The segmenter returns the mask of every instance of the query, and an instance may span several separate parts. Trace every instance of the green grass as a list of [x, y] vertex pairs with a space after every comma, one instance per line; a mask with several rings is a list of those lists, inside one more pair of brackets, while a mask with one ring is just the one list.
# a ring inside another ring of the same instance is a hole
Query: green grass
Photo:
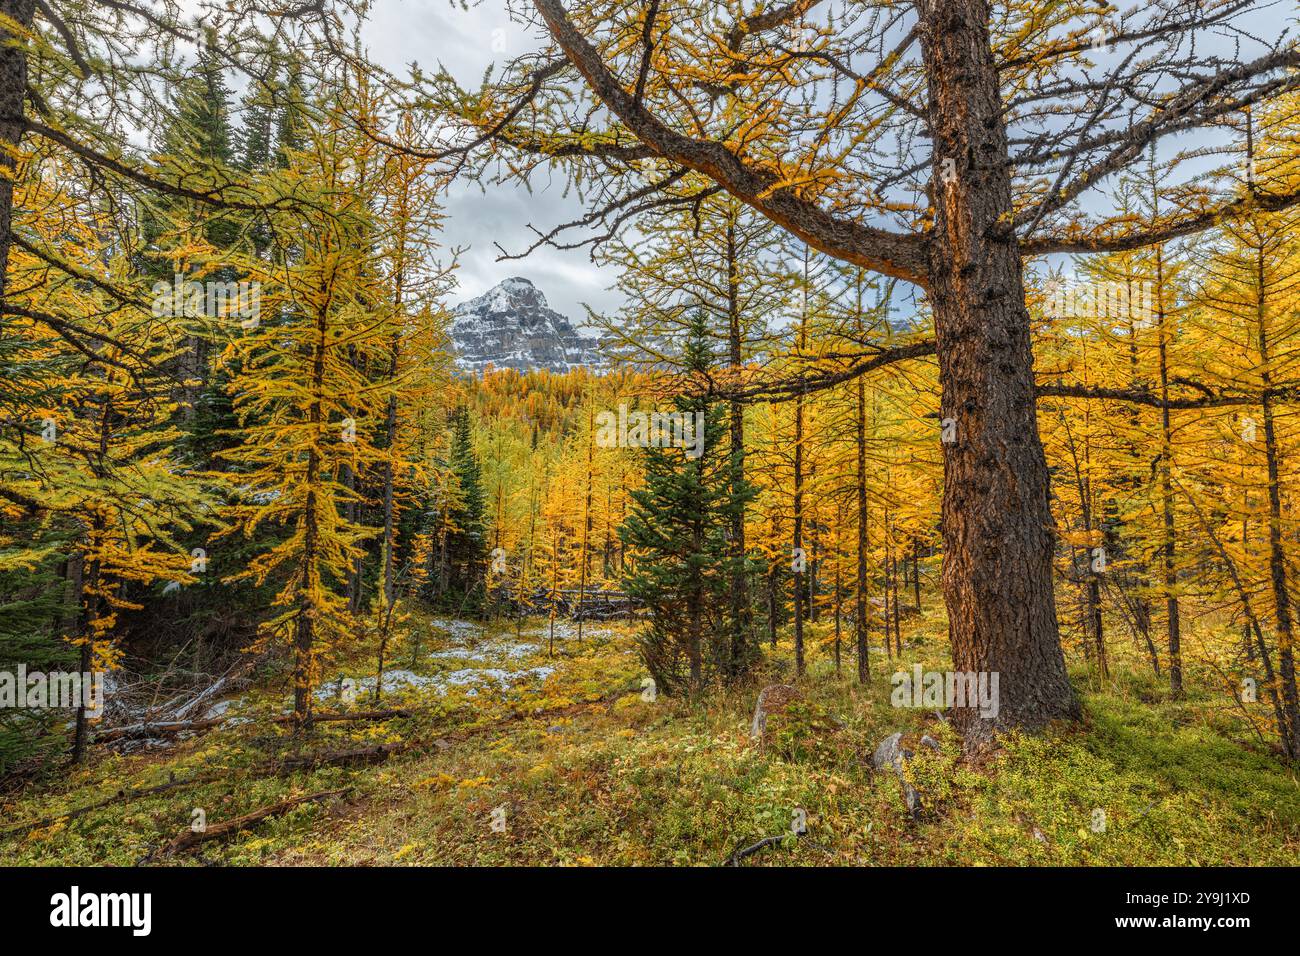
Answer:
[[[1084, 697], [1086, 722], [1031, 738], [1006, 738], [997, 755], [975, 767], [959, 760], [958, 743], [944, 724], [923, 712], [890, 707], [889, 663], [878, 659], [869, 688], [832, 672], [827, 625], [812, 628], [813, 651], [802, 704], [769, 723], [769, 741], [761, 746], [747, 736], [754, 695], [763, 681], [790, 680], [789, 646], [783, 641], [754, 687], [714, 693], [695, 703], [624, 695], [612, 704], [592, 699], [637, 684], [641, 673], [627, 629], [565, 647], [547, 681], [488, 698], [454, 694], [427, 716], [378, 724], [324, 725], [308, 746], [330, 750], [365, 742], [419, 739], [426, 743], [374, 767], [259, 776], [254, 769], [295, 746], [284, 728], [263, 721], [220, 729], [161, 754], [122, 757], [100, 752], [89, 766], [45, 779], [2, 804], [4, 826], [87, 804], [117, 791], [220, 770], [221, 780], [95, 810], [78, 818], [0, 839], [0, 858], [18, 864], [130, 864], [187, 828], [192, 808], [202, 807], [213, 824], [296, 794], [351, 786], [349, 796], [270, 819], [224, 843], [208, 843], [175, 861], [241, 864], [718, 865], [738, 848], [789, 830], [796, 809], [807, 813], [808, 833], [757, 852], [744, 865], [1294, 865], [1300, 858], [1300, 781], [1232, 714], [1227, 696], [1205, 688], [1170, 702], [1137, 661], [1115, 661], [1116, 679], [1099, 689], [1082, 668], [1071, 672]], [[908, 771], [926, 799], [922, 819], [911, 820], [892, 774], [871, 772], [870, 755], [880, 739], [901, 730], [918, 753]], [[902, 663], [947, 667], [939, 621], [913, 621]], [[249, 700], [252, 712], [270, 713], [283, 697], [265, 688]], [[939, 753], [914, 746], [922, 732], [940, 740]], [[493, 832], [490, 814], [505, 805], [506, 831]], [[544, 644], [538, 653], [511, 666], [547, 664]]]

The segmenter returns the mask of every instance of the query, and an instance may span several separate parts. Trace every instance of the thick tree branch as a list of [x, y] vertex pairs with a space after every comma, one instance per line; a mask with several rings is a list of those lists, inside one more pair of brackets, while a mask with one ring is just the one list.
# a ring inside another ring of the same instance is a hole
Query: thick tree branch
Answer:
[[727, 47], [733, 52], [738, 52], [745, 39], [749, 36], [784, 25], [802, 16], [818, 4], [821, 0], [794, 0], [792, 2], [765, 12], [748, 16], [732, 26], [727, 35]]
[[934, 355], [936, 346], [933, 338], [891, 347], [886, 347], [841, 369], [793, 376], [732, 389], [723, 387], [712, 390], [711, 394], [730, 400], [753, 403], [760, 401], [777, 403], [792, 400], [798, 396], [824, 390], [854, 379], [871, 371], [902, 361]]
[[1060, 397], [1117, 401], [1127, 403], [1174, 410], [1182, 410], [1259, 404], [1265, 396], [1286, 401], [1300, 397], [1300, 391], [1293, 387], [1274, 388], [1261, 393], [1230, 395], [1216, 394], [1201, 386], [1197, 386], [1208, 393], [1196, 398], [1175, 398], [1163, 399], [1156, 393], [1141, 389], [1119, 389], [1067, 384], [1037, 385], [1036, 393], [1038, 397]]
[[47, 21], [56, 29], [63, 41], [66, 50], [80, 72], [83, 79], [88, 78], [95, 72], [85, 59], [69, 26], [44, 0], [35, 0], [36, 8]]
[[1300, 204], [1300, 190], [1291, 193], [1250, 195], [1196, 214], [1172, 219], [1149, 228], [1133, 230], [1133, 220], [1123, 219], [1106, 230], [1074, 236], [1047, 236], [1022, 242], [1019, 248], [1023, 256], [1034, 256], [1055, 253], [1098, 253], [1128, 251], [1203, 231], [1251, 212], [1278, 212]]
[[236, 190], [242, 188], [236, 183], [205, 190], [194, 189], [168, 182], [155, 176], [133, 168], [122, 161], [109, 156], [75, 139], [66, 133], [25, 118], [22, 122], [26, 129], [67, 149], [91, 165], [111, 172], [151, 189], [167, 194], [192, 200], [207, 205], [221, 208], [248, 211], [260, 211], [281, 206], [288, 202], [278, 200], [271, 203], [259, 203], [227, 198], [224, 194], [227, 189]]
[[[1300, 66], [1300, 50], [1282, 50], [1218, 73], [1202, 81], [1189, 85], [1180, 91], [1148, 119], [1127, 129], [1117, 137], [1117, 146], [1099, 161], [1091, 164], [1069, 183], [1059, 183], [1038, 203], [1021, 213], [1017, 227], [1030, 223], [1026, 235], [1044, 215], [1064, 207], [1106, 177], [1129, 167], [1153, 143], [1175, 132], [1204, 125], [1221, 115], [1251, 105], [1253, 100], [1265, 95], [1276, 96], [1300, 85], [1300, 76], [1288, 76], [1249, 96], [1225, 99], [1225, 93], [1234, 85], [1283, 68]], [[1068, 157], [1067, 170], [1076, 157], [1089, 148], [1082, 142], [1063, 154]]]
[[643, 142], [666, 159], [709, 176], [728, 191], [815, 248], [837, 258], [886, 275], [925, 285], [928, 273], [924, 239], [918, 235], [894, 233], [832, 215], [779, 182], [778, 175], [745, 162], [722, 143], [692, 139], [667, 127], [622, 87], [604, 63], [598, 51], [575, 29], [559, 0], [533, 0], [554, 39], [587, 82], [594, 94]]

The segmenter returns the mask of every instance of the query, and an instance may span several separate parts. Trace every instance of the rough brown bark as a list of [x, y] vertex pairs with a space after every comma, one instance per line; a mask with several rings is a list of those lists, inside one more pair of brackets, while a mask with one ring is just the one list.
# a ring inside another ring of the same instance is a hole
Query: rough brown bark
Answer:
[[1077, 719], [1081, 710], [1068, 680], [1058, 634], [1051, 566], [1054, 532], [1049, 503], [1049, 481], [1036, 418], [1030, 327], [1018, 248], [1009, 229], [1012, 204], [1002, 106], [987, 26], [989, 11], [984, 0], [934, 0], [922, 9], [922, 47], [928, 81], [930, 130], [934, 140], [933, 173], [934, 232], [929, 267], [941, 386], [941, 418], [955, 422], [955, 441], [944, 443], [943, 581], [954, 664], [957, 670], [999, 672], [998, 716], [982, 716], [976, 707], [955, 707], [952, 720], [970, 745], [981, 746], [998, 728], [1037, 728], [1056, 718]]
[[899, 588], [900, 567], [897, 552], [891, 547], [888, 552], [892, 567], [891, 583], [892, 591], [891, 607], [893, 614], [893, 631], [896, 653], [901, 657], [902, 653], [900, 601]]
[[[9, 31], [0, 28], [0, 303], [4, 297], [8, 258], [12, 235], [12, 206], [16, 165], [15, 152], [20, 145], [24, 130], [23, 120], [27, 83], [27, 63], [25, 46], [16, 41]], [[33, 19], [35, 0], [0, 0], [0, 13], [24, 27], [30, 27]]]
[[922, 285], [928, 292], [935, 320], [944, 416], [958, 421], [958, 442], [945, 446], [944, 581], [955, 665], [963, 670], [998, 671], [1002, 703], [997, 718], [981, 719], [973, 709], [959, 709], [953, 719], [976, 744], [1001, 727], [1037, 728], [1054, 718], [1077, 718], [1081, 711], [1067, 677], [1058, 635], [1051, 572], [1054, 532], [1049, 506], [1049, 481], [1035, 415], [1033, 365], [1019, 247], [1014, 234], [1008, 149], [998, 77], [987, 28], [990, 12], [986, 0], [933, 0], [917, 6], [928, 92], [928, 126], [934, 146], [934, 224], [925, 234], [901, 235], [833, 216], [796, 188], [773, 188], [778, 174], [747, 162], [722, 144], [694, 139], [665, 125], [608, 69], [601, 55], [570, 21], [561, 0], [532, 0], [550, 34], [602, 103], [643, 143], [659, 155], [703, 174], [812, 246], [844, 261]]
[[[385, 430], [386, 434], [385, 458], [383, 472], [383, 543], [382, 586], [385, 605], [392, 606], [396, 595], [395, 569], [396, 535], [394, 448], [397, 437], [397, 399], [395, 395], [389, 397], [386, 412]], [[394, 335], [394, 353], [390, 370], [390, 381], [395, 380], [397, 372], [397, 343]]]

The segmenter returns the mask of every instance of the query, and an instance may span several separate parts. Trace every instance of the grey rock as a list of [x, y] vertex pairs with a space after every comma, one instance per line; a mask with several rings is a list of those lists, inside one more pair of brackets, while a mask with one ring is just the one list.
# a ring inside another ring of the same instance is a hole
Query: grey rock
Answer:
[[915, 817], [920, 811], [922, 806], [921, 796], [918, 790], [906, 779], [905, 764], [914, 756], [913, 752], [903, 747], [901, 743], [903, 733], [897, 732], [883, 739], [873, 753], [872, 760], [873, 768], [879, 771], [888, 768], [892, 770], [902, 786], [904, 802], [909, 812]]
[[940, 751], [940, 744], [933, 738], [927, 734], [928, 735], [923, 735], [920, 741], [920, 745], [927, 747], [936, 752]]
[[543, 369], [562, 372], [585, 366], [594, 367], [600, 364], [596, 338], [582, 334], [574, 328], [566, 317], [549, 308], [545, 296], [528, 279], [512, 276], [487, 292], [458, 306], [453, 310], [450, 331], [457, 356], [457, 364], [464, 372], [479, 373], [489, 366], [524, 371]]
[[750, 735], [752, 739], [761, 739], [766, 731], [767, 715], [783, 710], [792, 701], [799, 697], [799, 691], [794, 687], [785, 683], [765, 686], [758, 695], [750, 727]]
[[900, 768], [902, 761], [901, 732], [897, 732], [882, 740], [873, 753], [872, 763], [873, 769], [880, 770], [888, 766]]
[[909, 812], [915, 816], [920, 812], [922, 806], [919, 791], [909, 783], [903, 780], [903, 793], [905, 804]]

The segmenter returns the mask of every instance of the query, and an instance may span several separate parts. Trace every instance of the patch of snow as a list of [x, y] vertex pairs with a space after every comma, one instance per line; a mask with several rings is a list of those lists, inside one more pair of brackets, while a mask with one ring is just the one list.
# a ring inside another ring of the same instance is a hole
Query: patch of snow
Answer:
[[433, 652], [428, 655], [431, 659], [452, 660], [462, 660], [483, 663], [524, 658], [540, 652], [541, 648], [538, 644], [503, 642], [487, 642], [474, 648], [454, 648]]
[[[541, 666], [516, 671], [499, 668], [465, 668], [438, 675], [420, 675], [408, 670], [397, 670], [385, 673], [383, 688], [385, 692], [401, 687], [426, 688], [441, 694], [451, 687], [470, 687], [470, 697], [478, 693], [475, 684], [493, 685], [500, 689], [507, 689], [522, 682], [544, 679], [554, 672], [554, 667]], [[333, 680], [318, 689], [314, 695], [317, 700], [326, 701], [336, 699], [338, 694], [338, 680]], [[373, 693], [375, 677], [355, 679], [354, 688], [359, 700], [367, 693]]]
[[[577, 641], [577, 623], [568, 620], [555, 622], [554, 633], [556, 641]], [[616, 629], [607, 625], [585, 623], [583, 627], [583, 639], [600, 637], [605, 638], [609, 637], [616, 633]], [[522, 633], [544, 644], [549, 643], [550, 631], [550, 624], [543, 624], [538, 626], [526, 629]]]
[[554, 668], [547, 666], [540, 666], [519, 671], [508, 671], [500, 668], [464, 669], [441, 675], [449, 686], [464, 686], [479, 682], [494, 682], [504, 690], [526, 680], [542, 680], [554, 673]]
[[483, 626], [475, 622], [457, 619], [438, 618], [431, 620], [430, 624], [434, 627], [448, 632], [454, 640], [462, 643], [469, 638], [477, 637], [483, 630]]

